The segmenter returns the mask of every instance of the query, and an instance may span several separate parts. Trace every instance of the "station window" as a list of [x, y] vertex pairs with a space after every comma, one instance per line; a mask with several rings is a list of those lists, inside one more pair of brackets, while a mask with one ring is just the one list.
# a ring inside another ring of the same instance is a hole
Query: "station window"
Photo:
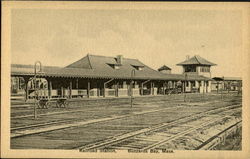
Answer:
[[184, 67], [184, 71], [187, 72], [196, 72], [196, 66], [192, 65], [188, 65]]
[[200, 68], [200, 72], [210, 72], [210, 67], [205, 66], [207, 67], [202, 67]]

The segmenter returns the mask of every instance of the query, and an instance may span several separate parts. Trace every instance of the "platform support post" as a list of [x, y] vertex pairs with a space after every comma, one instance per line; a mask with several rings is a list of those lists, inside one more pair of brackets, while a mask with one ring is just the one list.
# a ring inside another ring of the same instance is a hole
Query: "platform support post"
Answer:
[[49, 99], [52, 98], [52, 80], [51, 79], [47, 79], [48, 83], [48, 93]]
[[89, 99], [90, 95], [90, 81], [88, 79], [87, 86], [87, 96]]
[[72, 96], [72, 80], [70, 80], [69, 87], [69, 97], [71, 100]]
[[163, 82], [163, 95], [165, 95], [165, 82]]

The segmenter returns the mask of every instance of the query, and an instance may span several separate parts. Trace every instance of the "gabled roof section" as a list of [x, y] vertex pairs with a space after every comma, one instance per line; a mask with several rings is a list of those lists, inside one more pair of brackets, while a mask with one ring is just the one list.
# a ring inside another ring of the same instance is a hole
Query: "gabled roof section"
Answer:
[[88, 69], [92, 69], [92, 68], [89, 58], [89, 53], [88, 55], [73, 63], [65, 67], [68, 68], [81, 68]]
[[207, 61], [207, 60], [203, 58], [198, 55], [196, 55], [191, 58], [182, 62], [177, 64], [178, 65], [182, 66], [183, 65], [195, 65], [193, 64], [200, 65], [205, 65], [212, 66], [217, 65], [209, 61]]
[[[106, 70], [110, 69], [110, 66], [108, 65], [118, 65], [116, 57], [101, 56], [97, 55], [92, 55], [88, 54], [88, 55], [77, 61], [65, 67], [76, 68], [82, 68], [95, 69], [99, 69]], [[136, 59], [123, 58], [121, 66], [122, 67], [125, 69], [129, 69], [134, 68], [131, 66], [139, 66], [141, 67], [146, 66], [138, 60]]]
[[158, 71], [167, 70], [171, 70], [171, 68], [167, 67], [169, 66], [164, 65], [158, 69]]

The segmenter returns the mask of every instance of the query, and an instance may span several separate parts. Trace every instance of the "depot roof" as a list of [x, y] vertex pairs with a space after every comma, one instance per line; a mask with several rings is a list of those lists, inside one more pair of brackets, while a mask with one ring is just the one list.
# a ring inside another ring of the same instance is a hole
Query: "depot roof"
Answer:
[[178, 65], [205, 65], [212, 66], [217, 65], [213, 63], [208, 61], [207, 60], [203, 58], [198, 55], [197, 55], [193, 56], [193, 57], [186, 60], [182, 62], [177, 64]]
[[[185, 80], [185, 76], [182, 74], [165, 74], [155, 70], [149, 67], [138, 60], [134, 59], [123, 58], [122, 63], [118, 65], [118, 68], [113, 68], [110, 64], [116, 65], [118, 60], [114, 57], [92, 55], [88, 55], [77, 61], [65, 67], [61, 67], [45, 66], [43, 68], [42, 73], [38, 74], [39, 76], [44, 77], [52, 77], [83, 78], [94, 78], [105, 79], [109, 78], [122, 79], [129, 79], [134, 78], [132, 79], [151, 80]], [[29, 65], [11, 64], [11, 76], [34, 76], [34, 66]], [[188, 75], [186, 79], [189, 80], [212, 80], [203, 76], [195, 75]], [[132, 70], [135, 70], [135, 75], [131, 76]], [[143, 68], [139, 70], [138, 67]]]

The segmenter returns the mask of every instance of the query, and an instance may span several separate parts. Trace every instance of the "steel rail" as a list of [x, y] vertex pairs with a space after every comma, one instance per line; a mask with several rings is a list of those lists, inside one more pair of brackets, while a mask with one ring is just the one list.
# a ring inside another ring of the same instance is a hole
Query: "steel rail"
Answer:
[[[41, 114], [39, 114], [39, 116], [43, 116], [55, 114], [60, 114], [71, 113], [80, 112], [84, 112], [87, 110], [76, 109], [75, 110], [63, 111], [50, 112]], [[133, 103], [138, 106], [143, 106], [144, 104], [148, 105], [153, 103], [156, 104], [161, 104], [165, 103], [164, 101], [161, 101], [157, 102], [149, 102], [141, 103], [143, 102], [137, 103]], [[11, 117], [11, 119], [14, 119], [25, 118], [33, 116], [33, 115], [28, 114], [30, 115], [15, 116]], [[33, 112], [33, 111], [31, 108], [30, 111], [27, 112]], [[94, 107], [88, 106], [92, 108]], [[125, 104], [128, 105], [130, 104]], [[105, 107], [104, 105], [103, 107]]]
[[146, 147], [141, 150], [146, 150], [154, 148], [160, 146], [169, 142], [173, 140], [181, 137], [187, 134], [203, 127], [213, 123], [216, 122], [220, 121], [228, 117], [228, 115], [223, 116], [225, 117], [221, 117], [218, 119], [214, 119], [208, 122], [205, 122], [196, 127], [189, 129], [185, 131], [184, 131], [172, 136], [172, 137], [169, 138], [153, 144]]
[[175, 120], [175, 121], [168, 123], [161, 124], [153, 126], [148, 128], [142, 129], [138, 131], [128, 133], [120, 136], [114, 137], [112, 137], [112, 138], [100, 143], [96, 143], [84, 146], [78, 147], [76, 148], [79, 149], [84, 150], [88, 150], [95, 149], [108, 146], [114, 144], [119, 143], [127, 139], [131, 138], [135, 136], [137, 136], [143, 133], [153, 132], [164, 128], [170, 126], [174, 126], [172, 125], [177, 124], [186, 120], [189, 120], [194, 119], [198, 117], [204, 116], [209, 113], [215, 112], [216, 111], [227, 110], [228, 108], [237, 107], [241, 107], [241, 104], [235, 104], [237, 105], [233, 105], [225, 107], [209, 110], [205, 112], [198, 113], [193, 115], [187, 116], [183, 118]]
[[222, 136], [230, 131], [232, 131], [233, 128], [238, 127], [242, 127], [242, 120], [240, 120], [240, 121], [229, 127], [225, 129], [217, 134], [213, 136], [207, 140], [202, 144], [195, 148], [195, 150], [208, 150], [212, 149], [219, 144], [217, 143], [219, 142], [215, 143], [217, 142], [215, 141], [219, 139], [220, 140], [219, 138], [224, 137]]
[[[117, 148], [117, 147], [120, 148], [122, 147], [126, 149], [135, 149], [139, 150], [146, 151], [149, 149], [156, 148], [159, 146], [163, 145], [175, 139], [177, 139], [189, 133], [205, 126], [224, 119], [230, 116], [231, 117], [233, 116], [228, 115], [224, 115], [224, 117], [220, 117], [219, 119], [215, 119], [211, 121], [207, 122], [205, 122], [202, 124], [198, 126], [190, 128], [177, 134], [173, 135], [169, 137], [166, 138], [168, 139], [163, 140], [156, 142], [158, 141], [151, 140], [146, 137], [139, 137], [139, 140], [140, 141], [153, 141], [157, 143], [150, 144], [147, 146], [143, 148], [138, 147], [134, 146], [131, 147], [131, 144], [130, 146], [126, 145], [126, 146], [121, 145], [117, 146], [111, 146], [114, 145], [121, 143], [119, 142], [106, 146], [108, 147]], [[132, 137], [127, 139], [133, 139], [133, 137], [135, 137], [135, 140], [138, 140], [135, 135]], [[120, 142], [127, 141], [125, 140], [124, 140]], [[232, 112], [231, 115], [233, 114]], [[206, 114], [205, 117], [207, 116]], [[227, 109], [226, 111], [228, 111]], [[140, 135], [139, 133], [138, 137], [139, 135]]]
[[184, 106], [177, 106], [175, 107], [170, 107], [156, 110], [152, 110], [140, 112], [134, 112], [131, 114], [118, 116], [108, 117], [101, 119], [97, 119], [97, 121], [90, 122], [82, 120], [78, 120], [80, 121], [70, 123], [68, 121], [62, 122], [59, 123], [69, 123], [69, 125], [70, 126], [58, 126], [60, 127], [52, 130], [38, 132], [34, 133], [26, 134], [21, 134], [23, 133], [16, 131], [18, 130], [25, 129], [25, 127], [34, 128], [36, 127], [49, 125], [56, 124], [56, 122], [54, 123], [47, 123], [41, 124], [43, 123], [33, 125], [31, 126], [25, 126], [17, 128], [12, 128], [15, 129], [15, 133], [17, 133], [20, 135], [15, 135], [10, 138], [13, 138], [23, 136], [25, 136], [33, 134], [42, 133], [50, 131], [54, 131], [56, 130], [63, 129], [71, 127], [73, 127], [81, 125], [86, 125], [81, 123], [83, 122], [87, 122], [88, 124], [92, 124], [96, 123], [109, 121], [118, 119], [122, 119], [128, 117], [139, 115], [143, 115], [151, 113], [153, 113], [164, 110], [172, 109], [176, 109], [186, 107]]
[[24, 129], [33, 128], [41, 126], [45, 126], [57, 124], [62, 123], [66, 123], [71, 122], [76, 120], [72, 119], [67, 119], [69, 120], [64, 120], [54, 121], [43, 123], [36, 124], [24, 126], [15, 127], [11, 128], [11, 132]]
[[[59, 123], [67, 123], [73, 121], [75, 121], [75, 119], [70, 120], [70, 119], [66, 120], [53, 121], [49, 122], [41, 123], [36, 124], [23, 126], [15, 127], [11, 128], [11, 131], [14, 131], [23, 129], [28, 128], [32, 128], [36, 127], [41, 126], [53, 125]], [[84, 112], [87, 110], [74, 110], [72, 111], [68, 111], [58, 112], [54, 112], [50, 113], [40, 114], [40, 116], [43, 116], [55, 114], [59, 114], [74, 113]], [[186, 107], [188, 106], [183, 106], [183, 105], [181, 106], [175, 106], [177, 107], [172, 106], [167, 108], [159, 109], [152, 112], [147, 112], [142, 114], [152, 113], [163, 110], [172, 108], [175, 109], [182, 107]], [[23, 116], [21, 117], [20, 118], [28, 117], [27, 116]], [[135, 112], [136, 113], [131, 115], [139, 115]], [[18, 117], [14, 117], [14, 119], [17, 119]], [[158, 103], [163, 103], [161, 102], [160, 102]], [[154, 103], [153, 101], [152, 103]], [[31, 114], [30, 116], [32, 116]]]
[[[60, 113], [60, 111], [44, 113], [43, 114], [39, 114], [39, 116], [43, 116], [55, 114], [63, 114], [68, 113], [83, 112], [87, 110], [76, 109], [78, 110], [66, 111], [61, 111]], [[147, 105], [154, 103], [155, 104], [162, 104], [166, 102], [167, 101], [173, 101], [170, 99], [168, 100], [155, 101], [151, 102], [145, 102], [145, 103], [140, 101], [140, 102], [135, 103], [133, 104], [138, 106], [146, 104]], [[13, 119], [25, 118], [33, 116], [32, 114], [30, 115], [14, 116], [10, 118]], [[174, 103], [178, 101], [184, 101], [181, 99], [177, 99], [172, 102]], [[215, 103], [219, 103], [222, 101], [218, 101], [214, 102], [208, 102], [213, 104]], [[27, 112], [33, 112], [33, 110], [32, 109], [28, 109], [31, 110]]]

